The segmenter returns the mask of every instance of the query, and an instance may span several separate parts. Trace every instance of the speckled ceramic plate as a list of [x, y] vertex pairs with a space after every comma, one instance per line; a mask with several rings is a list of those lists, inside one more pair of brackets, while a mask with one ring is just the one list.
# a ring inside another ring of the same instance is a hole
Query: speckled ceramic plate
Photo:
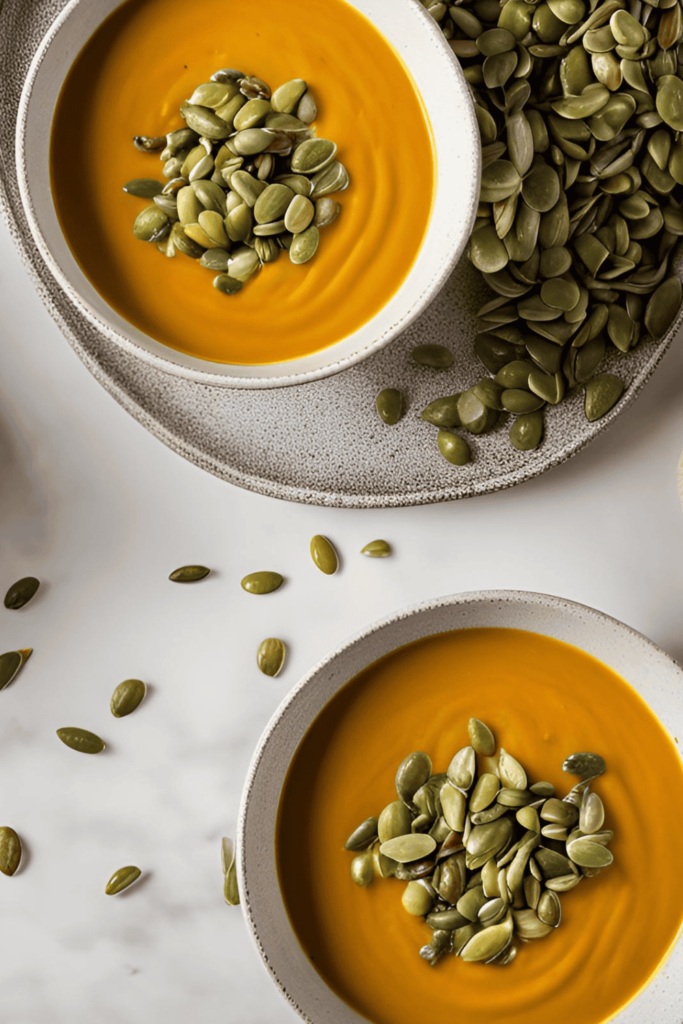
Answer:
[[[585, 420], [581, 390], [547, 412], [545, 440], [535, 452], [522, 453], [511, 447], [505, 426], [472, 442], [473, 462], [457, 468], [444, 461], [436, 446], [436, 429], [420, 419], [419, 412], [431, 399], [465, 389], [482, 376], [482, 368], [473, 354], [474, 311], [490, 294], [464, 259], [434, 302], [406, 333], [375, 356], [335, 376], [303, 385], [258, 392], [211, 387], [168, 375], [123, 352], [87, 322], [55, 284], [31, 238], [19, 198], [15, 170], [14, 133], [21, 87], [37, 46], [66, 0], [5, 0], [0, 11], [0, 199], [9, 227], [49, 312], [87, 367], [113, 397], [151, 432], [179, 454], [227, 481], [270, 496], [313, 504], [348, 507], [387, 507], [429, 503], [482, 494], [508, 487], [535, 476], [572, 456], [609, 424], [636, 395], [662, 357], [683, 317], [679, 317], [670, 334], [657, 343], [649, 341], [625, 358], [614, 351], [603, 367], [618, 372], [629, 385], [623, 399], [606, 417], [592, 425]], [[409, 356], [414, 345], [427, 341], [446, 344], [456, 352], [453, 368], [442, 372], [411, 367]], [[374, 404], [377, 393], [384, 387], [399, 387], [407, 395], [408, 413], [398, 425], [389, 428], [378, 419]]]
[[[295, 937], [282, 898], [275, 861], [275, 825], [282, 786], [292, 757], [311, 723], [343, 685], [375, 661], [409, 643], [444, 632], [474, 628], [505, 628], [529, 631], [563, 641], [602, 661], [629, 683], [648, 704], [672, 736], [680, 735], [683, 724], [683, 668], [647, 638], [615, 619], [589, 607], [557, 597], [518, 591], [486, 591], [442, 597], [395, 613], [355, 635], [311, 669], [285, 699], [265, 729], [253, 759], [243, 791], [237, 837], [238, 872], [244, 913], [252, 936], [271, 978], [289, 1003], [308, 1024], [367, 1024], [367, 1020], [330, 990]], [[679, 938], [658, 972], [638, 994], [612, 1018], [615, 1024], [678, 1024], [683, 1018], [683, 990], [680, 981], [683, 964], [683, 943]]]

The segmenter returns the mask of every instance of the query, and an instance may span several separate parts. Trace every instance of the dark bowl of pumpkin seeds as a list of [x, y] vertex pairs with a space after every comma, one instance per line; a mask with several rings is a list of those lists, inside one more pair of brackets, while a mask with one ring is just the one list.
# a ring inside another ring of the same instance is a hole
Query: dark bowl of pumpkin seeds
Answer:
[[[177, 127], [166, 134], [153, 134], [154, 114], [167, 100], [151, 98], [148, 123], [133, 128], [127, 145], [149, 153], [149, 177], [122, 179], [120, 186], [132, 197], [128, 203], [132, 246], [149, 245], [161, 249], [158, 259], [195, 260], [206, 269], [204, 287], [223, 293], [228, 325], [231, 303], [257, 273], [265, 280], [275, 259], [289, 260], [305, 275], [329, 240], [329, 224], [340, 215], [355, 185], [344, 160], [353, 158], [353, 123], [346, 138], [325, 139], [316, 126], [317, 109], [327, 103], [323, 80], [309, 84], [301, 78], [293, 62], [288, 80], [271, 82], [262, 67], [211, 67], [179, 101]], [[304, 383], [341, 371], [377, 351], [408, 326], [437, 294], [465, 247], [475, 215], [480, 169], [479, 141], [473, 107], [461, 68], [435, 22], [416, 0], [405, 0], [399, 14], [381, 0], [353, 0], [352, 5], [372, 21], [405, 62], [428, 114], [431, 127], [436, 184], [425, 234], [418, 251], [405, 254], [411, 270], [388, 302], [361, 327], [312, 354], [280, 362], [246, 365], [197, 358], [169, 348], [130, 324], [103, 300], [77, 263], [62, 232], [50, 190], [49, 141], [55, 98], [75, 59], [96, 27], [118, 6], [117, 0], [82, 0], [66, 6], [39, 47], [24, 86], [19, 112], [17, 166], [21, 197], [34, 242], [57, 283], [92, 327], [131, 355], [161, 370], [205, 384], [258, 388]], [[340, 250], [339, 261], [351, 258]]]
[[[412, 958], [428, 978], [465, 977], [451, 972], [465, 970], [482, 985], [482, 1008], [489, 982], [499, 995], [507, 977], [516, 986], [529, 944], [562, 955], [562, 914], [571, 918], [576, 899], [599, 898], [602, 878], [618, 881], [622, 821], [603, 782], [618, 771], [607, 750], [558, 749], [554, 785], [543, 780], [531, 751], [498, 749], [500, 739], [474, 711], [485, 681], [471, 690], [472, 716], [464, 718], [452, 749], [439, 766], [423, 751], [406, 748], [387, 769], [381, 807], [368, 806], [356, 766], [349, 766], [349, 783], [359, 807], [353, 832], [340, 825], [337, 850], [324, 849], [346, 880], [344, 901], [379, 915], [362, 936], [363, 950], [373, 934], [379, 945], [374, 971], [389, 970], [392, 942], [406, 955], [406, 938], [397, 934], [398, 918], [406, 920]], [[277, 865], [282, 794], [298, 750], [314, 722], [348, 683], [371, 665], [411, 643], [454, 631], [477, 629], [523, 630], [569, 644], [618, 674], [635, 689], [673, 737], [683, 728], [683, 669], [645, 637], [604, 614], [564, 599], [516, 591], [462, 594], [438, 599], [397, 613], [356, 635], [314, 667], [288, 695], [267, 727], [256, 750], [243, 791], [237, 840], [239, 885], [247, 925], [274, 983], [290, 1004], [307, 1020], [332, 1024], [356, 1024], [361, 1018], [317, 971], [310, 948], [301, 946], [287, 909]], [[667, 970], [655, 975], [616, 1015], [619, 1024], [656, 1020], [676, 1024], [683, 945], [675, 942], [668, 950]], [[381, 933], [385, 904], [367, 903], [364, 893], [381, 889], [398, 907], [391, 931]], [[378, 779], [373, 752], [382, 749], [381, 729], [372, 744], [364, 743], [355, 756], [366, 763], [373, 787]], [[290, 855], [300, 841], [302, 871], [309, 862], [309, 836], [290, 842]], [[453, 984], [452, 1018], [458, 1017], [458, 986]], [[334, 735], [334, 718], [326, 718], [325, 735]], [[364, 675], [360, 695], [373, 677]], [[610, 714], [596, 705], [591, 714]], [[455, 687], [459, 668], [453, 665]]]

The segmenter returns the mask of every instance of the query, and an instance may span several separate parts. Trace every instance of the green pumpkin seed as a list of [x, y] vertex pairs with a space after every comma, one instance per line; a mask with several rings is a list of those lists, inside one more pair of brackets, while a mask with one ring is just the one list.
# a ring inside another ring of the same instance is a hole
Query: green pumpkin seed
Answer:
[[527, 786], [527, 775], [520, 763], [501, 747], [498, 761], [499, 775], [501, 782], [504, 787], [524, 790]]
[[0, 690], [6, 688], [14, 679], [32, 653], [32, 648], [3, 653], [0, 657]]
[[133, 233], [137, 239], [147, 242], [157, 242], [164, 238], [171, 228], [168, 216], [157, 205], [150, 205], [139, 213], [134, 222]]
[[407, 806], [400, 800], [396, 800], [386, 806], [380, 814], [377, 825], [377, 833], [380, 843], [384, 843], [391, 839], [408, 834], [411, 829], [412, 815]]
[[307, 197], [296, 194], [287, 207], [284, 218], [285, 226], [288, 231], [294, 234], [301, 233], [310, 225], [314, 218], [315, 212], [315, 206]]
[[443, 457], [449, 462], [454, 465], [463, 466], [471, 461], [471, 449], [465, 440], [461, 437], [441, 428], [437, 436], [437, 442], [439, 450]]
[[141, 870], [135, 866], [127, 866], [116, 870], [109, 880], [105, 888], [105, 894], [110, 895], [116, 894], [127, 888], [139, 878], [141, 874]]
[[344, 845], [345, 850], [354, 851], [367, 849], [377, 837], [377, 829], [378, 823], [377, 819], [373, 817], [369, 817], [356, 828], [351, 834]]
[[166, 136], [154, 137], [150, 137], [138, 135], [133, 137], [133, 143], [136, 148], [142, 152], [154, 152], [163, 149], [166, 143]]
[[683, 292], [680, 280], [677, 276], [672, 276], [659, 285], [648, 302], [645, 312], [644, 322], [646, 330], [656, 339], [662, 337], [668, 330], [679, 312], [683, 298]]
[[112, 713], [116, 718], [124, 717], [135, 711], [144, 698], [146, 693], [146, 686], [141, 680], [135, 679], [127, 679], [117, 686], [112, 696], [110, 707]]
[[283, 576], [277, 572], [267, 571], [258, 571], [250, 574], [244, 577], [241, 581], [242, 588], [249, 593], [256, 594], [267, 594], [273, 592], [279, 588], [284, 581]]
[[173, 225], [170, 237], [177, 250], [193, 259], [200, 259], [203, 255], [205, 250], [186, 234], [183, 227], [179, 222]]
[[245, 282], [255, 274], [260, 268], [261, 264], [258, 254], [253, 250], [247, 247], [244, 247], [235, 251], [231, 256], [228, 266], [227, 272], [230, 277], [240, 282]]
[[218, 248], [205, 251], [199, 261], [201, 266], [211, 270], [215, 272], [226, 273], [228, 268], [230, 257], [228, 251], [223, 249]]
[[105, 744], [100, 737], [90, 731], [74, 727], [67, 727], [56, 730], [56, 732], [61, 741], [66, 745], [74, 750], [88, 754], [96, 754], [105, 749]]
[[539, 445], [543, 437], [544, 420], [542, 411], [538, 410], [533, 412], [518, 416], [510, 428], [509, 435], [512, 445], [520, 451], [531, 451]]
[[273, 143], [273, 134], [266, 130], [261, 128], [250, 128], [239, 132], [233, 137], [232, 142], [236, 153], [241, 156], [253, 156], [264, 152]]
[[186, 565], [175, 570], [169, 575], [169, 579], [174, 582], [179, 582], [183, 583], [199, 581], [209, 575], [211, 570], [205, 566], [197, 565]]
[[592, 378], [586, 386], [585, 401], [585, 416], [591, 423], [600, 418], [610, 411], [622, 396], [625, 386], [622, 380], [615, 375], [607, 373], [603, 373]]
[[370, 542], [361, 549], [361, 554], [374, 558], [382, 558], [390, 556], [392, 553], [392, 548], [385, 540], [379, 539]]
[[411, 358], [414, 363], [418, 365], [438, 369], [446, 369], [452, 366], [454, 361], [453, 354], [451, 350], [442, 345], [428, 343], [413, 348], [411, 352]]
[[307, 262], [312, 259], [316, 252], [319, 244], [319, 230], [315, 225], [311, 224], [310, 226], [293, 237], [289, 250], [289, 256], [292, 263], [299, 265]]
[[506, 411], [516, 414], [526, 414], [534, 412], [542, 408], [545, 403], [543, 399], [532, 393], [519, 389], [507, 389], [502, 393], [501, 400]]
[[581, 867], [592, 868], [601, 868], [609, 866], [613, 861], [613, 854], [602, 844], [593, 842], [590, 837], [575, 839], [567, 843], [567, 853], [570, 859]]
[[424, 858], [433, 852], [437, 844], [433, 837], [422, 833], [411, 833], [391, 839], [380, 845], [380, 853], [402, 864], [409, 863]]
[[[288, 114], [292, 113], [297, 107], [307, 89], [307, 83], [302, 79], [293, 79], [283, 84], [274, 91], [271, 98], [272, 110]], [[310, 119], [313, 120], [316, 114]]]
[[224, 140], [230, 135], [230, 128], [218, 114], [204, 106], [187, 103], [182, 107], [182, 114], [189, 128], [210, 140]]
[[336, 143], [325, 139], [314, 138], [305, 140], [298, 145], [291, 156], [291, 168], [293, 172], [309, 175], [314, 175], [330, 165], [334, 159], [337, 151]]
[[469, 802], [469, 809], [470, 813], [476, 813], [481, 811], [488, 807], [495, 799], [500, 789], [500, 779], [491, 773], [483, 773], [479, 778], [472, 792]]
[[36, 578], [31, 576], [22, 578], [10, 586], [4, 598], [4, 605], [7, 609], [16, 610], [20, 609], [26, 605], [35, 595], [40, 585], [40, 581]]
[[432, 763], [428, 755], [421, 751], [410, 753], [399, 765], [395, 779], [395, 785], [398, 796], [407, 806], [412, 807], [412, 800], [414, 795], [428, 779], [431, 775]]
[[380, 417], [386, 424], [393, 425], [399, 422], [403, 415], [404, 399], [402, 392], [397, 389], [392, 388], [383, 389], [378, 395], [375, 404]]
[[163, 184], [155, 179], [134, 179], [123, 185], [123, 191], [133, 196], [145, 198], [152, 198], [160, 194], [163, 189]]
[[492, 732], [486, 724], [476, 718], [470, 718], [468, 724], [468, 734], [470, 739], [470, 743], [475, 752], [484, 756], [491, 756], [495, 753], [496, 745], [495, 738]]
[[315, 208], [314, 223], [318, 228], [326, 226], [332, 223], [338, 216], [341, 211], [341, 205], [337, 202], [328, 197], [324, 197], [315, 201]]
[[321, 535], [316, 535], [311, 539], [310, 546], [310, 554], [316, 566], [324, 573], [328, 575], [332, 575], [337, 571], [339, 563], [338, 557], [335, 549], [329, 539]]
[[518, 191], [521, 185], [521, 178], [516, 168], [510, 161], [502, 160], [495, 160], [482, 170], [480, 193], [481, 202], [496, 202], [504, 200]]
[[237, 877], [237, 872], [236, 859], [233, 857], [232, 861], [224, 875], [224, 883], [223, 890], [225, 902], [232, 907], [240, 904], [240, 898]]
[[226, 273], [217, 275], [213, 280], [213, 286], [219, 291], [227, 295], [234, 295], [242, 289], [243, 283]]
[[4, 826], [0, 828], [0, 871], [7, 876], [12, 876], [16, 871], [20, 864], [22, 853], [22, 846], [20, 838], [14, 829], [8, 826]]
[[430, 912], [434, 903], [434, 893], [430, 886], [421, 880], [408, 882], [402, 897], [402, 903], [407, 912], [412, 915], [422, 917]]
[[282, 218], [294, 198], [294, 192], [284, 184], [268, 184], [258, 197], [254, 206], [254, 216], [257, 224], [265, 224]]
[[422, 410], [421, 418], [426, 421], [440, 427], [454, 427], [462, 426], [457, 408], [459, 394], [453, 395], [435, 400]]
[[334, 160], [323, 169], [314, 174], [311, 180], [313, 187], [310, 198], [314, 200], [332, 193], [346, 189], [350, 182], [349, 174], [344, 166], [338, 161]]
[[584, 834], [598, 832], [602, 827], [605, 817], [604, 807], [600, 798], [597, 794], [589, 792], [585, 790], [580, 812], [579, 823], [579, 827]]
[[272, 677], [276, 677], [283, 667], [286, 655], [286, 646], [282, 640], [275, 638], [267, 638], [261, 642], [257, 650], [257, 663], [258, 667], [263, 674]]

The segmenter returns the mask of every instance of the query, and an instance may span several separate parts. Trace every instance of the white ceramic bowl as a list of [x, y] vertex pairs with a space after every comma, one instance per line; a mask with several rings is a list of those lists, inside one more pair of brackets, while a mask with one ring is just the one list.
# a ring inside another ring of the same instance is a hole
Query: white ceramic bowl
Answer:
[[178, 353], [136, 329], [107, 305], [78, 266], [62, 234], [51, 195], [49, 172], [49, 141], [55, 102], [72, 62], [97, 27], [119, 4], [119, 0], [72, 0], [63, 10], [38, 48], [25, 82], [18, 115], [16, 147], [19, 189], [34, 240], [55, 279], [87, 319], [125, 350], [162, 369], [203, 383], [254, 388], [271, 387], [301, 383], [336, 373], [377, 351], [404, 330], [424, 309], [440, 289], [462, 253], [473, 224], [478, 199], [480, 168], [479, 134], [469, 91], [460, 67], [434, 21], [417, 0], [402, 0], [401, 5], [381, 0], [348, 0], [351, 4], [372, 21], [401, 56], [412, 75], [430, 117], [436, 153], [437, 179], [433, 207], [424, 242], [408, 277], [390, 301], [362, 328], [318, 353], [284, 363], [260, 366], [240, 366], [206, 361]]
[[[283, 702], [264, 732], [251, 765], [243, 795], [238, 826], [237, 856], [243, 907], [249, 928], [271, 977], [290, 1004], [310, 1024], [368, 1024], [366, 1020], [330, 990], [302, 951], [287, 915], [279, 887], [275, 855], [275, 825], [282, 786], [293, 755], [312, 721], [343, 685], [376, 660], [410, 642], [447, 631], [483, 627], [501, 627], [525, 630], [556, 638], [581, 649], [609, 666], [636, 689], [672, 735], [683, 735], [683, 668], [645, 637], [620, 622], [591, 608], [555, 597], [514, 591], [490, 591], [445, 597], [401, 611], [359, 633], [311, 670]], [[679, 1024], [683, 1017], [683, 943], [678, 941], [663, 967], [646, 988], [613, 1019], [617, 1024]]]

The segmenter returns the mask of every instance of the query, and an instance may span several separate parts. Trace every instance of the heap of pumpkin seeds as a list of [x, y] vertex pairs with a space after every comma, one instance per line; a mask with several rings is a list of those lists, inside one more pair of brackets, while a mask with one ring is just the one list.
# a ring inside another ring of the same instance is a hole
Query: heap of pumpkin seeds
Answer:
[[564, 894], [612, 863], [614, 857], [607, 847], [614, 833], [603, 827], [605, 815], [601, 798], [590, 789], [590, 783], [605, 771], [605, 762], [599, 755], [586, 752], [570, 755], [562, 768], [581, 779], [561, 800], [551, 783], [542, 781], [531, 784], [522, 764], [502, 748], [495, 758], [496, 740], [487, 725], [474, 717], [468, 723], [470, 743], [455, 754], [446, 772], [433, 774], [431, 758], [424, 752], [413, 752], [399, 765], [395, 782], [398, 799], [389, 803], [376, 818], [367, 818], [349, 837], [344, 847], [356, 853], [351, 865], [352, 879], [365, 887], [377, 877], [393, 877], [406, 883], [401, 901], [409, 914], [424, 918], [432, 937], [418, 952], [433, 967], [443, 955], [451, 952], [465, 961], [507, 965], [516, 957], [519, 943], [548, 936], [562, 921], [560, 893]]
[[342, 207], [331, 196], [349, 186], [349, 174], [343, 164], [336, 159], [337, 146], [333, 141], [317, 137], [313, 125], [318, 109], [304, 79], [290, 80], [272, 92], [267, 82], [232, 68], [215, 71], [210, 81], [199, 85], [179, 109], [186, 126], [161, 137], [135, 136], [134, 145], [144, 152], [159, 152], [166, 184], [156, 179], [134, 179], [123, 187], [127, 193], [154, 201], [137, 215], [132, 231], [137, 239], [155, 244], [169, 258], [179, 251], [215, 273], [213, 286], [226, 295], [235, 294], [266, 263], [274, 262], [287, 249], [292, 264], [304, 264], [314, 257], [319, 244], [319, 229], [335, 221]]
[[[478, 213], [469, 248], [470, 259], [497, 296], [479, 309], [475, 351], [490, 374], [461, 395], [437, 400], [422, 415], [446, 431], [458, 426], [476, 435], [494, 428], [503, 410], [517, 416], [510, 429], [511, 444], [524, 451], [536, 447], [543, 437], [543, 407], [558, 404], [573, 387], [585, 386], [585, 414], [591, 422], [606, 414], [620, 398], [625, 385], [617, 374], [596, 373], [608, 349], [627, 354], [645, 337], [660, 338], [668, 331], [682, 303], [681, 285], [671, 266], [672, 252], [683, 232], [683, 17], [679, 0], [466, 0], [449, 5], [438, 0], [420, 0], [444, 32], [469, 84], [481, 135], [483, 166]], [[448, 459], [451, 446], [439, 446]]]

